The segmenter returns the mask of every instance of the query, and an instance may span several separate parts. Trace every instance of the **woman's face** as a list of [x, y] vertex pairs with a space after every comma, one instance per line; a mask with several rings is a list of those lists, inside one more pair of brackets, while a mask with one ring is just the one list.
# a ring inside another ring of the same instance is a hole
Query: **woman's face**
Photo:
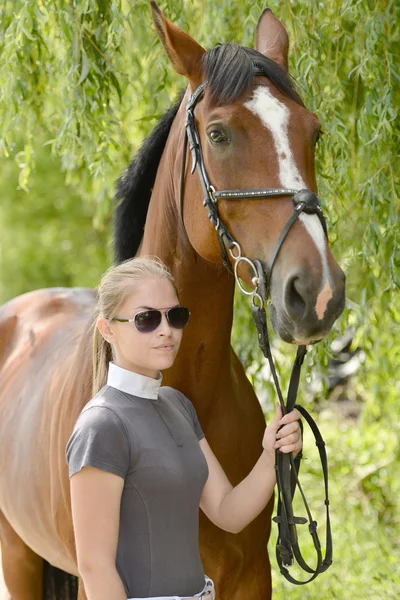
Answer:
[[120, 318], [132, 318], [139, 312], [151, 309], [157, 309], [163, 312], [161, 322], [157, 329], [149, 333], [138, 332], [134, 323], [111, 321], [106, 321], [112, 334], [110, 341], [114, 350], [116, 364], [121, 367], [147, 376], [155, 378], [157, 373], [172, 366], [180, 345], [183, 331], [172, 327], [168, 322], [164, 311], [180, 304], [173, 285], [166, 279], [150, 278], [150, 277], [138, 282], [135, 291], [131, 293], [120, 307], [116, 316]]

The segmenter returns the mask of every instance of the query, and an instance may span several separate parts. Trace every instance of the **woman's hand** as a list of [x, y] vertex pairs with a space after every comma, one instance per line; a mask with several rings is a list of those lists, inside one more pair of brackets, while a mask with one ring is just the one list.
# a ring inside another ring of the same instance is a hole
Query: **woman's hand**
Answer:
[[277, 449], [284, 453], [289, 453], [293, 452], [295, 457], [302, 448], [302, 442], [300, 432], [299, 419], [302, 417], [297, 409], [294, 410], [282, 417], [282, 411], [280, 405], [277, 403], [276, 414], [270, 423], [266, 428], [264, 435], [262, 444], [264, 449], [268, 454], [273, 455]]

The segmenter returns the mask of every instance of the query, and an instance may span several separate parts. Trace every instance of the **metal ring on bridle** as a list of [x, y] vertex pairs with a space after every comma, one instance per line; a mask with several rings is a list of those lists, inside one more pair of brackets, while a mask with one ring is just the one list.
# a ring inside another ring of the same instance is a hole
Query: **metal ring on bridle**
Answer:
[[[252, 302], [253, 306], [258, 306], [259, 308], [263, 308], [264, 302], [261, 296], [255, 291], [252, 296]], [[255, 301], [258, 300], [259, 302], [259, 304]]]
[[[256, 268], [254, 264], [251, 260], [246, 257], [241, 256], [235, 259], [234, 272], [235, 278], [238, 285], [242, 292], [246, 295], [250, 296], [254, 296], [257, 292], [259, 285], [259, 279], [258, 274]], [[238, 274], [238, 266], [241, 261], [246, 262], [252, 268], [253, 272], [252, 282], [254, 286], [254, 290], [248, 291], [243, 287], [240, 281]]]
[[[230, 248], [229, 249], [231, 256], [235, 261], [241, 258], [241, 248], [239, 244], [235, 241], [233, 241], [233, 246]], [[238, 253], [236, 256], [233, 251], [234, 248], [236, 248], [238, 252]]]
[[213, 185], [211, 183], [208, 188], [208, 191], [215, 204], [216, 204], [217, 201], [215, 197], [215, 193], [216, 191]]

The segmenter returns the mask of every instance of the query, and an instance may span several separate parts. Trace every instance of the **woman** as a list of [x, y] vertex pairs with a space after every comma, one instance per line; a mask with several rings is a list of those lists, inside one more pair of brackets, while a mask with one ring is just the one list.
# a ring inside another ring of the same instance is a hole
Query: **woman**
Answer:
[[139, 257], [110, 268], [104, 276], [98, 289], [98, 301], [94, 332], [94, 354], [93, 396], [79, 415], [66, 449], [71, 485], [72, 513], [79, 571], [89, 600], [121, 600], [143, 598], [215, 598], [214, 583], [204, 574], [198, 547], [198, 506], [216, 525], [232, 533], [238, 533], [259, 514], [269, 501], [275, 484], [274, 457], [277, 447], [283, 452], [298, 452], [301, 447], [297, 410], [283, 417], [278, 406], [276, 416], [265, 431], [261, 456], [251, 472], [240, 484], [233, 488], [206, 440], [192, 403], [178, 390], [161, 386], [162, 376], [160, 372], [172, 366], [181, 342], [183, 329], [189, 320], [189, 309], [180, 306], [172, 276], [160, 260], [149, 257]]

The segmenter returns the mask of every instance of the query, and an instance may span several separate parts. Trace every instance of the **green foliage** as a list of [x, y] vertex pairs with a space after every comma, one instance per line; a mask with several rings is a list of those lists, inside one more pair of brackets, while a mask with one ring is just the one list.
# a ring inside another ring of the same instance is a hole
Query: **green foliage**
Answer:
[[[274, 591], [278, 598], [304, 599], [325, 598], [343, 598], [380, 600], [397, 598], [400, 579], [398, 568], [400, 549], [398, 534], [400, 524], [399, 429], [396, 388], [398, 379], [385, 382], [386, 373], [390, 372], [389, 359], [385, 351], [387, 357], [383, 365], [376, 367], [365, 383], [365, 370], [352, 380], [348, 399], [336, 403], [323, 401], [322, 406], [314, 403], [318, 397], [310, 391], [313, 380], [310, 370], [303, 380], [301, 403], [307, 406], [318, 423], [327, 445], [330, 483], [330, 504], [334, 551], [334, 563], [328, 572], [304, 588], [294, 588], [281, 577], [275, 561], [272, 560]], [[319, 467], [319, 460], [311, 433], [306, 428], [304, 440], [304, 455], [301, 482], [314, 517], [319, 525], [319, 536], [324, 548], [325, 540], [322, 472]], [[254, 361], [248, 370], [249, 377], [254, 383], [267, 414], [267, 420], [274, 415], [270, 405], [275, 399], [274, 387], [267, 378], [268, 370], [258, 359]], [[283, 382], [287, 384], [289, 371], [294, 355], [282, 344], [275, 344], [274, 352]], [[300, 536], [301, 549], [310, 566], [315, 564], [315, 551], [306, 527]], [[375, 350], [381, 352], [385, 342], [398, 353], [393, 332], [383, 331], [382, 347]], [[269, 546], [271, 557], [275, 553], [276, 527], [274, 526]], [[322, 369], [315, 354], [308, 359], [314, 369]], [[347, 416], [346, 411], [349, 404], [360, 414], [357, 418]], [[298, 497], [296, 515], [307, 516]], [[305, 575], [294, 568], [292, 574], [300, 579]], [[368, 384], [373, 385], [373, 390], [369, 390]], [[250, 342], [252, 335], [246, 332]], [[387, 395], [382, 395], [383, 388]]]
[[3, 195], [0, 216], [1, 247], [0, 260], [1, 277], [0, 303], [23, 292], [36, 288], [62, 286], [96, 286], [100, 273], [106, 269], [111, 260], [107, 234], [93, 229], [93, 212], [89, 206], [82, 203], [80, 198], [67, 187], [60, 172], [59, 161], [50, 159], [48, 148], [38, 145], [36, 152], [36, 166], [31, 178], [29, 195], [23, 189], [16, 189], [20, 167], [15, 161], [7, 161], [1, 168]]
[[[333, 0], [325, 3], [312, 0], [272, 0], [268, 4], [285, 23], [291, 40], [290, 67], [307, 106], [318, 114], [324, 131], [317, 154], [318, 183], [328, 219], [332, 250], [347, 274], [347, 308], [328, 339], [309, 351], [301, 393], [303, 402], [316, 413], [327, 441], [330, 454], [335, 561], [330, 571], [308, 587], [297, 589], [286, 585], [275, 570], [275, 592], [281, 598], [394, 598], [398, 591], [393, 577], [399, 557], [397, 532], [400, 514], [397, 440], [400, 434], [398, 414], [400, 349], [399, 250], [400, 211], [398, 170], [399, 140], [398, 130], [399, 76], [394, 47], [400, 36], [399, 4], [392, 0]], [[32, 288], [54, 285], [93, 285], [112, 257], [108, 247], [114, 182], [156, 120], [171, 103], [184, 83], [172, 70], [152, 27], [148, 0], [100, 0], [5, 0], [0, 9], [0, 149], [2, 185], [0, 236], [1, 301]], [[255, 26], [264, 4], [257, 0], [165, 0], [159, 3], [169, 18], [194, 36], [206, 48], [227, 39], [253, 46]], [[356, 329], [353, 347], [362, 347], [366, 356], [347, 393], [359, 407], [360, 415], [355, 422], [339, 415], [323, 401], [327, 393], [327, 362], [332, 338], [350, 325]], [[248, 302], [237, 295], [233, 342], [268, 414], [275, 395], [257, 345]], [[302, 474], [311, 505], [318, 502], [320, 474], [312, 471], [317, 457], [311, 454]], [[278, 370], [285, 386], [295, 352], [285, 344], [273, 341]]]
[[[327, 445], [330, 480], [330, 503], [333, 538], [333, 565], [315, 581], [304, 587], [295, 588], [281, 577], [273, 560], [274, 576], [273, 580], [276, 597], [297, 600], [321, 598], [351, 598], [355, 600], [395, 600], [398, 595], [399, 573], [397, 568], [400, 550], [397, 532], [400, 524], [400, 513], [397, 499], [400, 491], [400, 480], [398, 476], [398, 437], [394, 431], [386, 431], [379, 422], [367, 426], [361, 421], [357, 424], [344, 420], [336, 408], [325, 408], [317, 417]], [[304, 455], [301, 482], [313, 515], [318, 523], [318, 534], [323, 547], [325, 547], [325, 515], [323, 481], [317, 453], [311, 433], [307, 430], [304, 441]], [[306, 525], [303, 532], [300, 525], [299, 541], [302, 553], [310, 565], [316, 564], [316, 555]], [[275, 551], [276, 533], [274, 527], [269, 546], [271, 556]], [[302, 504], [297, 497], [295, 515], [304, 515]], [[293, 574], [304, 580], [304, 574], [294, 568]]]

